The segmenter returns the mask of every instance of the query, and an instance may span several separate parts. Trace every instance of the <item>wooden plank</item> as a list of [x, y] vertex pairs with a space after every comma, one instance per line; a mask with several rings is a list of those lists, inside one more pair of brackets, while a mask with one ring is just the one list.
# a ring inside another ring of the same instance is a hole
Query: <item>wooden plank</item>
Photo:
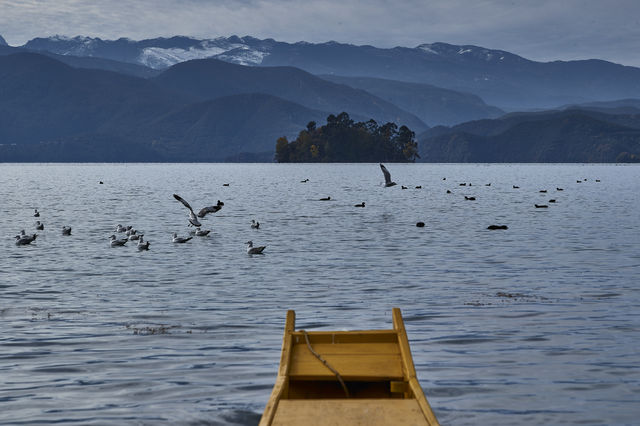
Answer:
[[[395, 330], [362, 330], [358, 331], [307, 331], [311, 343], [343, 343], [392, 343], [397, 342], [397, 334]], [[292, 334], [294, 343], [304, 343], [305, 339], [302, 331], [297, 331]]]
[[[429, 425], [439, 425], [437, 420], [417, 379], [408, 339], [401, 312], [399, 308], [393, 308], [392, 312], [394, 329], [397, 331], [399, 344], [403, 366], [403, 372], [407, 375], [412, 396], [417, 401], [427, 420]], [[405, 397], [412, 397], [408, 394], [405, 394]]]
[[291, 334], [295, 329], [295, 312], [292, 310], [288, 310], [286, 317], [280, 364], [275, 384], [260, 421], [259, 426], [266, 426], [271, 425], [278, 406], [281, 399], [287, 392], [288, 379], [292, 342]]
[[428, 425], [416, 400], [390, 399], [351, 399], [349, 400], [282, 400], [275, 415], [273, 424], [281, 426], [297, 426], [301, 425], [318, 426], [340, 426], [344, 425], [381, 426], [396, 425], [413, 426], [423, 426]]
[[[315, 343], [311, 342], [313, 349], [322, 356], [330, 354], [342, 354], [346, 355], [350, 354], [356, 356], [370, 354], [393, 354], [400, 355], [400, 349], [397, 343], [338, 343], [334, 344], [328, 343]], [[304, 350], [309, 351], [305, 341], [298, 344], [294, 344], [292, 349], [293, 353]]]
[[[402, 379], [403, 375], [400, 354], [396, 353], [378, 354], [360, 354], [356, 356], [348, 354], [322, 354], [323, 358], [336, 370], [338, 371], [344, 380], [365, 380]], [[292, 354], [289, 375], [292, 379], [332, 379], [336, 376], [310, 352], [306, 346], [295, 345]]]

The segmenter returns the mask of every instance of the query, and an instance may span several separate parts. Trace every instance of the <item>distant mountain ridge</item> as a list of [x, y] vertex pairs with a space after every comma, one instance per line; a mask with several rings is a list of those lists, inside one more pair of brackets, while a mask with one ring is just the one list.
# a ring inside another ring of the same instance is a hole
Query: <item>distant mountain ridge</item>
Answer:
[[44, 55], [29, 53], [0, 56], [0, 154], [0, 162], [13, 161], [222, 161], [248, 153], [265, 161], [272, 161], [276, 138], [283, 136], [293, 137], [311, 121], [322, 121], [329, 113], [310, 109], [273, 96], [257, 94], [234, 95], [206, 101], [186, 93], [162, 88], [153, 81], [101, 70], [74, 68]]
[[294, 67], [250, 67], [229, 63], [214, 59], [190, 60], [177, 64], [153, 79], [159, 85], [170, 90], [183, 92], [202, 99], [211, 99], [230, 95], [256, 93], [264, 93], [297, 103], [311, 109], [338, 113], [344, 111], [351, 115], [365, 120], [374, 119], [380, 123], [393, 122], [406, 125], [418, 133], [429, 127], [417, 117], [380, 98], [365, 91], [325, 80]]
[[427, 124], [433, 124], [450, 125], [472, 120], [484, 118], [495, 118], [503, 115], [504, 111], [496, 107], [488, 105], [478, 96], [467, 93], [458, 92], [430, 85], [364, 77], [346, 77], [330, 75], [322, 75], [321, 77], [333, 82], [364, 90], [406, 110], [412, 112]]
[[187, 37], [160, 38], [138, 41], [121, 38], [113, 41], [78, 36], [73, 38], [56, 36], [47, 38], [36, 38], [25, 44], [25, 48], [52, 52], [56, 54], [99, 57], [161, 68], [191, 59], [214, 58], [233, 63], [256, 66], [292, 66], [317, 75], [325, 74], [353, 77], [367, 77], [425, 84], [478, 95], [487, 103], [509, 110], [556, 107], [561, 105], [626, 98], [640, 98], [640, 68], [628, 67], [599, 60], [535, 62], [509, 52], [470, 45], [453, 45], [445, 43], [422, 44], [414, 48], [398, 47], [388, 49], [331, 42], [323, 43], [286, 43], [269, 39], [261, 40], [250, 36], [240, 37], [234, 36], [203, 40]]
[[536, 113], [516, 113], [506, 115], [498, 119], [473, 121], [450, 127], [437, 127], [430, 129], [419, 136], [419, 144], [422, 161], [429, 162], [640, 162], [640, 114], [610, 114], [588, 109], [573, 108], [561, 111], [547, 111]]
[[4, 38], [0, 35], [0, 46], [6, 46], [8, 45]]

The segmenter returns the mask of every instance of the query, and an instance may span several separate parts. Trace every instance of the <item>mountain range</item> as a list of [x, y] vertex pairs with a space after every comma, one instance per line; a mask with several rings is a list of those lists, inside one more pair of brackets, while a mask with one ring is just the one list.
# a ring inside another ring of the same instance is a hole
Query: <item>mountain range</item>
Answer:
[[332, 42], [315, 44], [306, 42], [288, 43], [267, 39], [234, 36], [203, 40], [186, 37], [159, 38], [137, 41], [122, 38], [114, 41], [79, 36], [72, 38], [55, 36], [30, 40], [23, 47], [27, 49], [66, 55], [99, 57], [162, 69], [190, 59], [214, 58], [242, 65], [261, 66], [292, 66], [316, 75], [326, 74], [350, 77], [370, 77], [430, 85], [480, 96], [487, 103], [509, 111], [537, 108], [549, 108], [565, 104], [630, 98], [640, 98], [640, 69], [598, 60], [539, 62], [526, 59], [509, 52], [470, 45], [453, 45], [445, 43], [423, 44], [413, 48], [399, 47], [389, 49]]
[[[141, 40], [55, 37], [33, 39], [21, 47], [10, 47], [0, 38], [0, 161], [272, 161], [276, 138], [281, 136], [294, 137], [310, 120], [322, 124], [328, 115], [345, 111], [357, 121], [395, 122], [418, 132], [422, 157], [429, 161], [634, 161], [640, 152], [636, 142], [640, 92], [640, 69], [602, 61], [534, 62], [504, 51], [439, 43], [389, 49], [336, 43], [286, 43], [249, 37], [233, 37], [202, 40], [186, 37]], [[524, 110], [543, 107], [548, 111], [502, 114], [511, 110]]]

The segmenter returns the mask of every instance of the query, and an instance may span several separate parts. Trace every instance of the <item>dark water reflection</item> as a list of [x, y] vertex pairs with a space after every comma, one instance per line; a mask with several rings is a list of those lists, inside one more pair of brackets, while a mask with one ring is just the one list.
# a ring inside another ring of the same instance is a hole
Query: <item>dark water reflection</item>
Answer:
[[[637, 354], [640, 331], [638, 278], [640, 274], [640, 167], [606, 165], [388, 165], [394, 180], [411, 188], [382, 188], [382, 175], [377, 165], [207, 165], [4, 165], [0, 166], [0, 223], [2, 227], [0, 282], [0, 424], [256, 424], [275, 380], [286, 309], [296, 309], [300, 329], [390, 328], [392, 306], [402, 307], [419, 378], [442, 424], [634, 424], [639, 413], [640, 365]], [[204, 221], [211, 234], [183, 245], [171, 244], [171, 233], [187, 234], [186, 210], [170, 196], [175, 191], [198, 208], [224, 200], [224, 208]], [[135, 226], [152, 243], [150, 252], [139, 252], [133, 247], [110, 248], [107, 240], [118, 223]], [[33, 246], [16, 247], [12, 238], [22, 229], [35, 233], [33, 209], [38, 208], [45, 227]], [[244, 241], [268, 245], [264, 256], [246, 256]], [[487, 231], [489, 224], [508, 224], [507, 231]], [[72, 237], [61, 236], [62, 225], [73, 226]], [[260, 230], [249, 229], [251, 218], [261, 222]], [[556, 198], [544, 211], [533, 206]], [[365, 200], [366, 209], [352, 207]], [[330, 195], [331, 202], [316, 201]]]

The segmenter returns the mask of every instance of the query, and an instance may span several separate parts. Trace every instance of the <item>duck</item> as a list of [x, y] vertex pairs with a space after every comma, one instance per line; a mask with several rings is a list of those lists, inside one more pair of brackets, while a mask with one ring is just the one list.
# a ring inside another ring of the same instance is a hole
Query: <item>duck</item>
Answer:
[[194, 237], [180, 237], [176, 234], [178, 233], [173, 233], [172, 243], [185, 243], [192, 239]]
[[34, 215], [32, 216], [36, 217], [40, 217], [40, 214], [37, 209], [34, 209]]
[[416, 227], [425, 227], [425, 223], [421, 221], [420, 221], [416, 223]]
[[16, 236], [15, 237], [16, 241], [16, 245], [27, 245], [36, 240], [37, 236], [35, 233], [30, 235], [27, 235], [24, 230], [21, 230], [20, 234]]
[[260, 225], [260, 223], [255, 221], [255, 220], [252, 219], [251, 221], [251, 225], [250, 225], [252, 229], [259, 229]]
[[327, 201], [331, 200], [331, 197], [329, 196], [327, 197], [321, 198], [320, 201]]
[[422, 189], [422, 186], [420, 185], [416, 186], [415, 185], [415, 189]]
[[401, 189], [405, 190], [409, 188], [403, 185], [401, 185]]
[[520, 187], [515, 185], [511, 186], [514, 188], [512, 189], [519, 189]]
[[39, 230], [44, 230], [44, 224], [39, 221], [36, 221], [36, 229]]
[[476, 198], [472, 196], [470, 197], [465, 196], [465, 200], [475, 201], [476, 199]]
[[551, 203], [555, 203], [556, 201], [556, 199], [551, 199], [547, 202]]
[[548, 208], [548, 205], [544, 205], [534, 204], [536, 208]]
[[121, 239], [117, 239], [115, 235], [112, 235], [109, 237], [110, 241], [110, 246], [113, 247], [120, 246], [124, 246], [128, 240], [127, 238]]
[[248, 241], [245, 243], [247, 246], [247, 253], [250, 254], [264, 254], [261, 252], [263, 252], [266, 247], [267, 246], [262, 246], [254, 247], [252, 241]]
[[565, 189], [558, 187], [556, 187], [556, 190], [558, 191], [562, 191]]
[[364, 201], [359, 204], [354, 205], [354, 207], [359, 207], [363, 208], [365, 207], [365, 203]]
[[138, 251], [148, 250], [149, 248], [150, 242], [148, 241], [144, 241], [143, 239], [143, 235], [140, 235], [140, 237], [138, 240], [137, 247]]
[[307, 178], [305, 179], [300, 181], [301, 183], [305, 183], [309, 182], [309, 179]]
[[63, 226], [62, 229], [62, 235], [71, 235], [71, 232], [72, 228], [68, 226]]
[[538, 192], [543, 193], [547, 193], [547, 192], [546, 188], [545, 190], [541, 190]]
[[490, 225], [486, 228], [489, 230], [504, 230], [508, 229], [508, 226], [506, 225]]
[[446, 191], [447, 194], [451, 194], [452, 192], [449, 190]]

